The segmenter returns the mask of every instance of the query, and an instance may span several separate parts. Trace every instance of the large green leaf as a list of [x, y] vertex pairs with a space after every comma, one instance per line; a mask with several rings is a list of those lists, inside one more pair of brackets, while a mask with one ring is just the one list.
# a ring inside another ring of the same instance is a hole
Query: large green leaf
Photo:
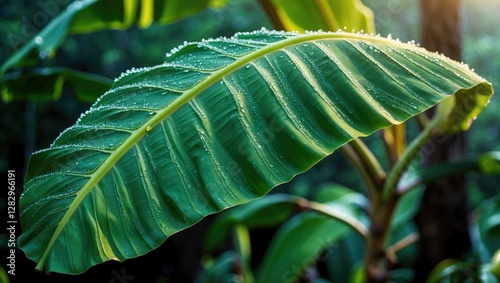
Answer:
[[[76, 123], [61, 134], [50, 147], [32, 154], [25, 178], [25, 189], [19, 201], [23, 231], [18, 242], [28, 257], [39, 263], [36, 269], [69, 273], [79, 273], [98, 263], [108, 260], [123, 260], [141, 255], [157, 247], [170, 235], [194, 224], [206, 215], [265, 195], [273, 187], [306, 170], [340, 146], [356, 137], [368, 135], [381, 128], [400, 123], [459, 92], [454, 108], [467, 109], [458, 116], [451, 116], [455, 124], [461, 125], [484, 107], [492, 93], [491, 86], [463, 65], [413, 45], [378, 37], [344, 33], [313, 33], [303, 34], [262, 31], [238, 34], [232, 37], [185, 44], [168, 55], [164, 64], [149, 68], [130, 70], [117, 79], [112, 89], [100, 98]], [[462, 108], [463, 100], [468, 103], [472, 107]]]
[[[209, 6], [218, 7], [224, 4], [227, 0], [191, 0], [187, 6], [183, 0], [108, 0], [104, 1], [90, 0], [79, 0], [72, 3], [60, 13], [46, 26], [7, 60], [0, 68], [0, 75], [12, 68], [18, 66], [32, 66], [46, 57], [53, 56], [68, 34], [86, 33], [107, 28], [118, 29], [125, 29], [136, 23], [140, 28], [146, 28], [154, 21], [162, 24], [171, 23], [199, 12]], [[46, 3], [48, 9], [56, 11], [62, 8], [55, 3]]]

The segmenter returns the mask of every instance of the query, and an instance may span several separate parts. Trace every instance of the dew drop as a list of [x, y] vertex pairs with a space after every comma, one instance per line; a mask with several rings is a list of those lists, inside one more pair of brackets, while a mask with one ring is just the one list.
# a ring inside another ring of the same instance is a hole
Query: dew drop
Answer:
[[149, 132], [153, 129], [152, 128], [149, 124], [146, 128], [146, 131]]
[[47, 52], [46, 52], [42, 50], [43, 51], [40, 51], [38, 55], [39, 55], [40, 59], [45, 59], [47, 56]]
[[34, 41], [35, 41], [36, 44], [41, 45], [45, 42], [44, 41], [42, 37], [40, 36], [36, 36]]
[[67, 10], [70, 11], [75, 11], [80, 10], [83, 6], [82, 2], [80, 1], [76, 1], [74, 2], [67, 7]]
[[76, 10], [80, 10], [83, 6], [82, 2], [80, 1], [75, 1], [73, 5], [74, 5], [74, 9]]

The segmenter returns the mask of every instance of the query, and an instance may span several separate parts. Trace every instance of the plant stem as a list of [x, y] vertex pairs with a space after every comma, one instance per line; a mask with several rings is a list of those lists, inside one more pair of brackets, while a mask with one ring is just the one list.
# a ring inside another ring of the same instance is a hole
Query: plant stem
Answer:
[[366, 243], [365, 259], [364, 261], [366, 282], [386, 282], [388, 279], [388, 256], [384, 249], [385, 241], [390, 230], [390, 225], [393, 213], [397, 203], [398, 198], [395, 195], [388, 200], [384, 201], [380, 195], [379, 206], [374, 207], [374, 211], [371, 217], [371, 221], [370, 233]]
[[363, 165], [374, 181], [377, 187], [380, 188], [384, 183], [386, 178], [386, 174], [382, 167], [376, 158], [371, 151], [362, 140], [358, 139], [353, 139], [350, 143], [353, 149], [359, 157]]
[[393, 265], [397, 263], [397, 258], [396, 253], [405, 248], [418, 241], [420, 238], [419, 233], [415, 232], [408, 235], [402, 239], [386, 249], [386, 253], [387, 257], [391, 262]]
[[245, 283], [251, 283], [255, 282], [250, 266], [250, 260], [251, 248], [249, 232], [247, 227], [241, 224], [239, 224], [234, 226], [234, 238], [236, 249], [238, 253], [240, 258], [241, 270], [242, 276]]
[[386, 200], [388, 199], [395, 193], [396, 187], [402, 175], [409, 165], [422, 146], [431, 138], [432, 132], [437, 124], [438, 125], [441, 121], [440, 119], [433, 119], [421, 133], [414, 139], [403, 153], [399, 160], [398, 160], [389, 174], [386, 182], [383, 189], [383, 199]]
[[381, 186], [376, 185], [378, 182], [374, 179], [373, 175], [369, 172], [362, 159], [358, 152], [356, 151], [351, 143], [348, 143], [339, 148], [343, 154], [358, 172], [363, 180], [367, 190], [367, 193], [370, 199], [373, 200], [376, 198], [375, 195], [379, 195]]
[[419, 125], [422, 129], [426, 128], [430, 122], [430, 121], [425, 112], [422, 112], [416, 116], [417, 121]]
[[390, 127], [382, 129], [382, 138], [384, 145], [387, 157], [389, 168], [392, 168], [399, 158], [404, 151], [406, 144], [405, 136], [406, 132], [406, 128], [405, 124], [401, 124], [397, 125], [394, 125]]
[[298, 204], [303, 208], [315, 211], [335, 219], [345, 224], [346, 224], [352, 228], [366, 240], [369, 234], [369, 232], [367, 228], [364, 224], [354, 217], [348, 214], [343, 211], [332, 206], [325, 205], [321, 203], [316, 202], [305, 199], [299, 199]]
[[366, 282], [386, 282], [390, 279], [388, 271], [391, 267], [390, 254], [384, 249], [385, 241], [390, 230], [391, 220], [400, 195], [396, 193], [396, 188], [403, 174], [406, 170], [412, 160], [416, 155], [424, 144], [429, 140], [437, 127], [442, 126], [446, 127], [446, 121], [451, 110], [455, 102], [455, 98], [451, 96], [442, 101], [438, 106], [437, 112], [434, 118], [427, 124], [423, 130], [409, 145], [394, 165], [389, 174], [383, 187], [382, 194], [375, 195], [374, 203], [379, 205], [374, 205], [371, 215], [371, 221], [370, 234], [367, 241], [367, 247], [365, 255], [365, 270]]

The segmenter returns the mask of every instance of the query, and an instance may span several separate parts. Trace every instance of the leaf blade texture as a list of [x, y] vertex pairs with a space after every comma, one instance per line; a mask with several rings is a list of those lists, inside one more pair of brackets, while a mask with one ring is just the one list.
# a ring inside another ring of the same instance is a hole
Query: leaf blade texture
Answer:
[[492, 92], [490, 84], [463, 65], [413, 45], [373, 36], [345, 33], [288, 33], [263, 30], [249, 33], [239, 33], [232, 37], [185, 44], [168, 54], [165, 63], [154, 67], [130, 70], [117, 79], [111, 90], [102, 96], [76, 123], [61, 134], [50, 147], [32, 154], [25, 178], [25, 188], [20, 201], [21, 221], [24, 233], [18, 241], [27, 256], [38, 263], [37, 269], [74, 274], [82, 273], [93, 265], [109, 260], [122, 260], [142, 255], [157, 247], [169, 236], [192, 225], [207, 215], [263, 196], [272, 188], [291, 179], [354, 138], [369, 135], [379, 129], [402, 122], [456, 93], [462, 94], [456, 100], [455, 108], [463, 109], [461, 102], [473, 100], [475, 104], [450, 119], [450, 125], [465, 129], [469, 120], [485, 106]]

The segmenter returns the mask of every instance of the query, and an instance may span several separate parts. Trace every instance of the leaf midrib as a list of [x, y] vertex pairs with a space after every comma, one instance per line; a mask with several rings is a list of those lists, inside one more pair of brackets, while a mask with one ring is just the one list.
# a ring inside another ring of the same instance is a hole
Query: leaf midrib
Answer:
[[[58, 225], [36, 267], [37, 270], [42, 270], [53, 246], [60, 233], [62, 232], [71, 217], [88, 194], [104, 177], [125, 154], [150, 131], [156, 126], [176, 111], [212, 85], [226, 76], [256, 59], [286, 47], [302, 43], [324, 39], [335, 40], [366, 40], [366, 34], [356, 34], [339, 32], [337, 33], [312, 33], [299, 35], [272, 43], [255, 51], [241, 57], [232, 63], [214, 72], [199, 84], [192, 88], [186, 91], [166, 107], [164, 109], [157, 111], [157, 114], [142, 126], [132, 131], [130, 137], [113, 151], [105, 161], [101, 163], [96, 171], [90, 175], [90, 179], [85, 184], [77, 193], [75, 199], [70, 206]], [[385, 43], [393, 45], [398, 45], [402, 43], [381, 37], [369, 37], [370, 43], [375, 42]]]

